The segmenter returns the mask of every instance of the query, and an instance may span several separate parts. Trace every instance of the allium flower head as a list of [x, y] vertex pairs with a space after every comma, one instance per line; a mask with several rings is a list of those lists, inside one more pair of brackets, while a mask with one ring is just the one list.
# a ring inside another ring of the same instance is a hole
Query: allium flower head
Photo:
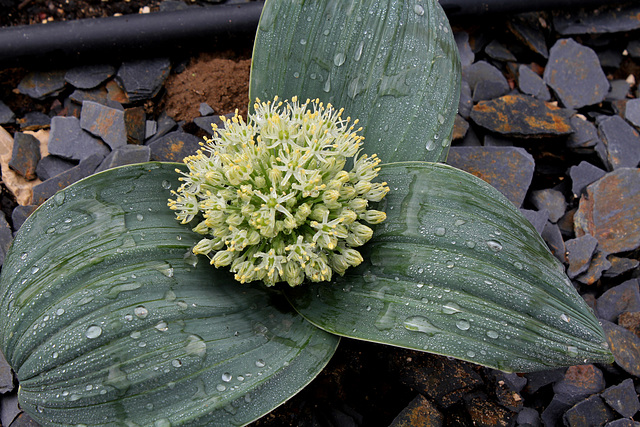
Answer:
[[[386, 213], [368, 208], [370, 202], [380, 201], [389, 190], [386, 183], [371, 182], [378, 176], [378, 156], [359, 155], [363, 137], [357, 134], [361, 129], [354, 130], [357, 120], [350, 125], [350, 118], [342, 119], [342, 111], [314, 100], [300, 104], [295, 96], [291, 101], [279, 102], [277, 96], [273, 102], [256, 102], [247, 123], [237, 113], [231, 120], [222, 117], [226, 128], [218, 129], [214, 124], [214, 136], [205, 142], [197, 153], [184, 159], [189, 172], [179, 171], [182, 183], [168, 204], [182, 223], [188, 223], [197, 217], [198, 223], [193, 230], [205, 236], [193, 249], [193, 253], [207, 256], [215, 267], [229, 266], [239, 282], [262, 280], [268, 287], [284, 280], [293, 287], [306, 279], [317, 282], [330, 280], [334, 271], [341, 275], [350, 267], [362, 263], [362, 257], [356, 249], [372, 237], [372, 229], [363, 223], [376, 224], [385, 220]], [[351, 171], [343, 170], [349, 157], [353, 159]]]

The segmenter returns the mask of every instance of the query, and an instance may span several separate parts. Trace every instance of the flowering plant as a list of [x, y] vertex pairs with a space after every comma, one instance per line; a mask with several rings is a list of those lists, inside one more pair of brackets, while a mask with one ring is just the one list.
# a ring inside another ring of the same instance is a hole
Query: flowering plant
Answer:
[[[250, 98], [275, 99], [273, 103], [257, 102], [248, 120], [235, 116], [183, 164], [152, 162], [104, 171], [62, 190], [36, 210], [20, 229], [5, 260], [0, 281], [0, 317], [13, 321], [0, 323], [0, 347], [20, 379], [19, 403], [37, 421], [46, 425], [244, 425], [264, 415], [302, 389], [325, 367], [342, 336], [441, 354], [508, 371], [522, 372], [612, 359], [602, 329], [534, 228], [506, 198], [480, 179], [438, 162], [446, 160], [459, 94], [460, 66], [450, 28], [437, 0], [313, 1], [267, 0], [259, 25], [252, 62]], [[352, 123], [330, 104], [359, 120]]]

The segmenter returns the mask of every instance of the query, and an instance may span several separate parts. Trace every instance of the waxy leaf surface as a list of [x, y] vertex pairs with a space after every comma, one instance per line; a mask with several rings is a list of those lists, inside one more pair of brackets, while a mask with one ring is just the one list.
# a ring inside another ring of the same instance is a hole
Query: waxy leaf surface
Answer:
[[362, 251], [365, 262], [329, 285], [323, 284], [301, 287], [287, 291], [288, 298], [302, 315], [317, 326], [336, 334], [450, 356], [507, 371], [521, 372], [595, 362], [610, 362], [611, 358], [601, 326], [564, 273], [563, 267], [552, 255], [539, 235], [510, 202], [492, 187], [474, 176], [446, 165], [420, 162], [383, 164], [379, 179], [387, 181], [391, 190], [381, 204], [388, 216], [386, 221], [377, 227], [371, 240]]
[[317, 98], [336, 107], [345, 109], [345, 117], [357, 118], [365, 136], [364, 153], [377, 153], [384, 162], [411, 160], [442, 161], [446, 159], [459, 98], [460, 84], [460, 68], [457, 49], [448, 21], [438, 2], [434, 0], [366, 0], [268, 1], [265, 5], [256, 38], [252, 62], [250, 89], [251, 104], [257, 97], [265, 102], [277, 96], [284, 100], [296, 96], [302, 101]]
[[34, 212], [21, 228], [4, 263], [0, 284], [0, 343], [5, 356], [16, 371], [20, 382], [20, 404], [34, 419], [44, 425], [140, 425], [177, 426], [243, 425], [261, 417], [299, 391], [324, 367], [335, 350], [338, 339], [308, 323], [292, 310], [284, 298], [259, 286], [240, 285], [232, 276], [195, 257], [189, 250], [200, 237], [176, 221], [167, 206], [170, 190], [178, 187], [176, 164], [148, 163], [109, 170], [76, 183], [56, 195]]

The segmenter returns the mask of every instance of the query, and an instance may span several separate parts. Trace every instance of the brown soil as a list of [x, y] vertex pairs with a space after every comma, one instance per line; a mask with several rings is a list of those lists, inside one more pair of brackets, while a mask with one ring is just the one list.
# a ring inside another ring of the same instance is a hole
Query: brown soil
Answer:
[[189, 64], [184, 71], [178, 74], [172, 74], [165, 83], [166, 93], [164, 99], [164, 108], [168, 115], [178, 121], [183, 120], [189, 122], [200, 115], [199, 110], [200, 103], [204, 102], [213, 108], [216, 114], [226, 114], [232, 112], [237, 108], [242, 116], [246, 116], [248, 103], [249, 76], [251, 60], [246, 54], [238, 54], [234, 52], [222, 52], [218, 53], [204, 53], [190, 60]]

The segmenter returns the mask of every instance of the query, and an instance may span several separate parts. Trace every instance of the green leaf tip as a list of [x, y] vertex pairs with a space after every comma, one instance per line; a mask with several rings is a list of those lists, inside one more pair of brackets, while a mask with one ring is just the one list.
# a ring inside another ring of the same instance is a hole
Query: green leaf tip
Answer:
[[336, 281], [340, 286], [289, 290], [287, 294], [294, 307], [308, 320], [331, 333], [450, 356], [506, 371], [525, 372], [595, 362], [607, 363], [612, 360], [602, 328], [588, 306], [577, 293], [564, 273], [563, 267], [551, 254], [537, 232], [520, 214], [508, 200], [483, 181], [469, 174], [445, 165], [416, 162], [382, 165], [380, 175], [392, 189], [380, 207], [389, 214], [386, 222], [376, 227], [373, 237], [363, 250], [365, 263]]

